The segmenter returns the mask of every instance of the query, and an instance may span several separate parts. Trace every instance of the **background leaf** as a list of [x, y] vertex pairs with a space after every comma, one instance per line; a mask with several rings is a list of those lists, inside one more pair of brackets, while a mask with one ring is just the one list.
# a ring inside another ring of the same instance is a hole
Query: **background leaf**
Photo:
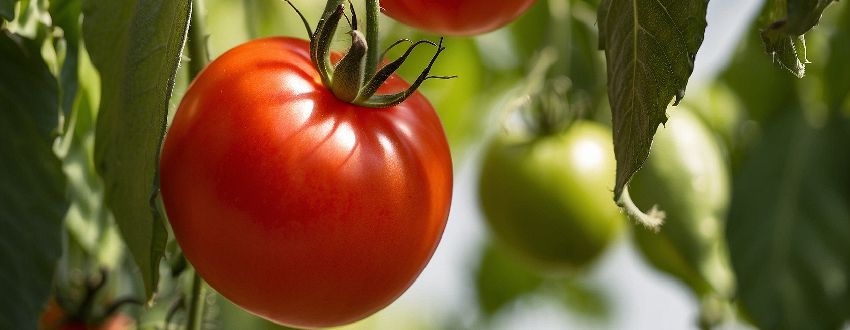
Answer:
[[666, 122], [666, 109], [674, 95], [677, 103], [684, 95], [686, 86], [693, 69], [697, 52], [702, 43], [706, 25], [707, 0], [680, 1], [676, 0], [637, 1], [604, 0], [599, 6], [599, 47], [605, 51], [607, 60], [609, 101], [611, 105], [617, 167], [617, 177], [614, 192], [616, 197], [620, 196], [625, 186], [646, 160], [650, 150], [652, 139], [659, 125]]
[[612, 305], [609, 293], [602, 286], [595, 283], [590, 283], [586, 281], [582, 281], [580, 277], [570, 278], [560, 282], [564, 288], [558, 291], [565, 308], [572, 312], [585, 317], [601, 321], [605, 321], [612, 316]]
[[4, 296], [0, 303], [0, 329], [36, 329], [37, 321], [50, 293], [51, 284], [57, 261], [62, 254], [61, 221], [67, 207], [65, 195], [65, 181], [59, 162], [52, 149], [58, 118], [58, 89], [55, 80], [38, 52], [39, 43], [0, 31], [0, 77], [17, 77], [0, 80], [0, 102], [3, 106], [0, 116], [0, 229], [0, 290]]
[[773, 61], [779, 64], [800, 79], [805, 75], [805, 66], [808, 62], [807, 58], [805, 40], [803, 35], [817, 25], [823, 12], [829, 4], [838, 0], [771, 0], [766, 3], [762, 16], [764, 26], [761, 35], [765, 50], [771, 56]]
[[59, 78], [61, 95], [61, 107], [67, 116], [70, 112], [73, 106], [79, 85], [78, 78], [80, 43], [80, 20], [82, 0], [54, 0], [50, 2], [49, 11], [54, 25], [62, 28], [62, 44], [65, 50]]
[[176, 73], [188, 26], [191, 3], [187, 0], [132, 0], [119, 2], [111, 0], [85, 0], [83, 10], [85, 18], [83, 24], [84, 38], [94, 64], [100, 73], [102, 81], [102, 93], [96, 132], [95, 160], [98, 171], [104, 179], [107, 203], [113, 212], [124, 239], [141, 271], [148, 298], [152, 296], [158, 280], [158, 268], [165, 249], [167, 234], [163, 219], [152, 202], [157, 193], [157, 171], [160, 146], [165, 130], [167, 111]]
[[14, 19], [15, 11], [14, 13], [15, 5], [18, 0], [0, 0], [0, 18], [10, 21]]
[[536, 290], [543, 282], [543, 277], [530, 270], [528, 266], [502, 247], [490, 242], [483, 250], [475, 276], [476, 290], [479, 305], [486, 316], [492, 316], [517, 299]]
[[770, 62], [764, 60], [764, 53], [758, 34], [754, 28], [744, 40], [741, 47], [735, 53], [730, 64], [720, 77], [739, 97], [749, 117], [756, 120], [761, 120], [771, 117], [774, 112], [795, 106], [799, 103], [796, 91], [796, 79], [775, 68]]
[[850, 315], [850, 207], [850, 151], [846, 146], [850, 133], [846, 121], [836, 117], [826, 125], [814, 125], [796, 108], [781, 113], [767, 123], [760, 143], [754, 147], [736, 177], [727, 231], [732, 263], [737, 277], [740, 302], [760, 329], [838, 329]]
[[848, 95], [850, 95], [850, 61], [850, 42], [847, 41], [850, 36], [850, 5], [844, 4], [842, 7], [843, 11], [837, 21], [838, 25], [829, 43], [830, 51], [829, 60], [826, 65], [826, 70], [824, 70], [826, 102], [830, 109], [839, 109], [846, 106], [850, 106]]

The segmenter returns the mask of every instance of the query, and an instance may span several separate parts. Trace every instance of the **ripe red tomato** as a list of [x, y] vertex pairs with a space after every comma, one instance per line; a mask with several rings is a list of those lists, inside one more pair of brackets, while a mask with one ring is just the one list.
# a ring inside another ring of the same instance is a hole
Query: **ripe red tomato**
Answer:
[[[192, 83], [179, 107], [165, 142], [161, 160], [161, 186], [164, 203], [175, 235], [186, 256], [212, 288], [247, 310], [281, 324], [298, 327], [326, 327], [355, 322], [387, 306], [409, 287], [431, 258], [446, 224], [452, 191], [452, 165], [447, 141], [438, 116], [425, 97], [417, 93], [399, 105], [384, 109], [363, 108], [339, 101], [324, 85], [310, 60], [307, 41], [287, 38], [268, 38], [249, 42], [230, 50], [211, 63]], [[381, 93], [397, 92], [409, 85], [394, 75], [384, 86]]]
[[451, 35], [477, 35], [497, 29], [513, 21], [523, 13], [536, 1], [534, 0], [388, 0], [380, 0], [381, 6], [384, 13], [406, 25], [440, 34]]

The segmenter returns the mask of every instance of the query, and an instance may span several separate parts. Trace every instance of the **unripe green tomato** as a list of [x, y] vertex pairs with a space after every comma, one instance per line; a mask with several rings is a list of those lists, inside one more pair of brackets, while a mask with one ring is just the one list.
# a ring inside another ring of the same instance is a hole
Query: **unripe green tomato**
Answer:
[[611, 130], [601, 125], [589, 122], [576, 122], [563, 133], [539, 137], [528, 141], [517, 141], [508, 136], [497, 136], [486, 149], [479, 186], [480, 202], [488, 223], [495, 236], [545, 270], [572, 270], [588, 265], [603, 252], [622, 230], [625, 220], [611, 198], [615, 172]]
[[728, 297], [734, 289], [734, 279], [729, 267], [724, 235], [725, 219], [729, 204], [730, 188], [730, 177], [720, 147], [712, 134], [695, 115], [685, 108], [679, 107], [671, 112], [670, 118], [664, 127], [659, 128], [654, 141], [650, 157], [632, 181], [630, 187], [631, 196], [641, 209], [648, 209], [657, 204], [666, 214], [665, 222], [658, 233], [639, 227], [634, 232], [635, 241], [639, 250], [653, 266], [683, 281], [701, 296], [713, 292]]

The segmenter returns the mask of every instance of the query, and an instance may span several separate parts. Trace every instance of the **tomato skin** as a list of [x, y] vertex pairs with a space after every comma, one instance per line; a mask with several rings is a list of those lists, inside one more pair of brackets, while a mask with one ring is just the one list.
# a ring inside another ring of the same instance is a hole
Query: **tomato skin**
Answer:
[[[448, 145], [438, 116], [423, 95], [416, 93], [400, 105], [385, 109], [367, 109], [339, 101], [323, 85], [309, 58], [308, 41], [288, 38], [269, 38], [250, 41], [227, 52], [211, 63], [191, 85], [179, 107], [165, 141], [161, 162], [161, 186], [164, 203], [176, 238], [186, 256], [212, 288], [247, 310], [281, 324], [305, 328], [335, 326], [357, 321], [387, 306], [409, 287], [431, 258], [447, 222], [452, 191], [452, 164]], [[383, 93], [403, 90], [409, 85], [394, 75], [382, 88]]]
[[500, 28], [516, 19], [536, 2], [533, 0], [501, 0], [497, 1], [489, 0], [381, 0], [381, 6], [384, 13], [404, 24], [417, 28], [444, 35], [465, 36], [482, 34]]
[[586, 266], [598, 257], [619, 235], [626, 221], [611, 198], [611, 189], [614, 183], [615, 163], [610, 130], [598, 124], [587, 122], [576, 122], [566, 132], [525, 142], [510, 141], [510, 137], [498, 137], [486, 150], [479, 188], [481, 205], [489, 225], [497, 237], [545, 270], [575, 270]]

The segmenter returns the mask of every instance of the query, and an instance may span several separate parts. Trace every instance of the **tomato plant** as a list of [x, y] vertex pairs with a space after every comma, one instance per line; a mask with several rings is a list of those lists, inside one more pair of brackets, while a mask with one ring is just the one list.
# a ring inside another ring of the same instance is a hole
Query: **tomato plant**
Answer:
[[435, 33], [450, 35], [477, 35], [497, 29], [513, 21], [534, 4], [536, 0], [505, 0], [501, 1], [479, 0], [381, 0], [381, 5], [384, 13], [393, 18], [407, 25]]
[[684, 108], [673, 111], [667, 125], [659, 131], [653, 147], [653, 152], [642, 170], [632, 181], [631, 188], [637, 205], [648, 208], [657, 203], [667, 214], [662, 230], [657, 233], [641, 228], [634, 231], [635, 241], [639, 249], [649, 262], [659, 269], [681, 280], [701, 296], [714, 295], [731, 299], [734, 289], [734, 277], [730, 274], [724, 235], [726, 213], [728, 209], [730, 196], [729, 175], [719, 144], [711, 133], [689, 109]]
[[[337, 89], [348, 56], [339, 60], [333, 77], [322, 75], [323, 58], [320, 44], [289, 38], [269, 38], [248, 42], [223, 54], [203, 70], [185, 93], [166, 138], [161, 161], [162, 196], [176, 238], [188, 259], [211, 287], [243, 308], [281, 324], [302, 327], [326, 327], [349, 323], [363, 318], [387, 306], [406, 290], [425, 266], [436, 247], [446, 223], [452, 192], [452, 164], [446, 137], [434, 109], [420, 93], [412, 93], [402, 102], [378, 110], [339, 98], [347, 92]], [[395, 75], [389, 77], [377, 92], [395, 93], [410, 90], [410, 86]], [[342, 9], [332, 13], [338, 22]]]
[[[694, 304], [700, 304], [701, 326], [775, 328], [839, 329], [850, 321], [850, 245], [850, 85], [850, 6], [844, 1], [723, 1], [710, 1], [524, 0], [383, 0], [383, 18], [379, 0], [0, 0], [0, 293], [0, 329], [36, 329], [51, 298], [63, 306], [46, 327], [103, 328], [117, 306], [131, 298], [136, 306], [122, 312], [140, 328], [242, 329], [337, 325], [365, 317], [394, 300], [430, 262], [430, 271], [398, 306], [353, 327], [407, 329], [421, 325], [451, 328], [692, 328]], [[467, 187], [477, 174], [468, 153], [489, 137], [495, 112], [536, 101], [569, 108], [569, 114], [599, 123], [616, 157], [616, 177], [601, 179], [579, 170], [566, 141], [583, 122], [563, 133], [560, 124], [530, 140], [503, 135], [488, 143], [481, 186]], [[621, 228], [613, 204], [657, 233], [634, 227], [637, 255], [621, 249], [591, 271], [556, 271], [586, 267]], [[609, 286], [616, 315], [600, 312], [599, 324], [583, 322], [582, 311], [608, 310], [574, 288], [576, 282]], [[117, 275], [97, 297], [89, 289], [97, 269]], [[675, 104], [690, 107], [722, 147], [700, 129]], [[652, 267], [673, 276], [652, 276], [632, 258], [642, 255]], [[457, 74], [459, 79], [437, 84], [424, 82], [438, 74]], [[309, 38], [288, 4], [304, 10]], [[458, 225], [445, 227], [452, 197]], [[493, 248], [476, 260], [474, 251], [493, 238]], [[493, 225], [477, 226], [480, 206]], [[465, 185], [453, 195], [452, 178]], [[409, 32], [432, 39], [409, 41]], [[438, 243], [446, 250], [430, 261]], [[392, 29], [378, 29], [378, 21], [392, 23]], [[554, 305], [569, 307], [561, 318]], [[210, 58], [222, 57], [202, 73]], [[449, 34], [445, 42], [428, 34]], [[468, 170], [455, 177], [451, 167]], [[490, 226], [494, 237], [480, 236]], [[679, 279], [684, 285], [661, 284]]]
[[613, 183], [614, 165], [610, 130], [598, 124], [582, 121], [574, 123], [566, 132], [543, 136], [527, 141], [518, 141], [508, 136], [497, 137], [486, 149], [479, 181], [479, 192], [482, 209], [495, 235], [538, 264], [551, 269], [573, 269], [585, 266], [597, 257], [619, 234], [625, 221], [610, 198], [610, 188]]

